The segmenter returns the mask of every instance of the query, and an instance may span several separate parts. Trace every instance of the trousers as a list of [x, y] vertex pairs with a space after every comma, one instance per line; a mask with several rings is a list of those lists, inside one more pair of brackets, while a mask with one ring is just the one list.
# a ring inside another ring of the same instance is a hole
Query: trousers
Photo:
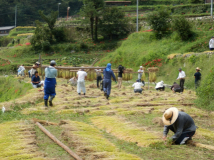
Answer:
[[97, 86], [99, 89], [99, 84], [102, 79], [102, 77], [101, 76], [97, 76]]
[[77, 81], [77, 92], [80, 93], [81, 93], [81, 91], [84, 93], [86, 93], [85, 83], [84, 79], [83, 81]]
[[118, 77], [118, 88], [120, 89], [122, 86], [122, 77]]
[[55, 97], [56, 93], [55, 91], [56, 83], [56, 78], [45, 78], [44, 87], [44, 100], [48, 100], [49, 96]]
[[165, 86], [161, 87], [155, 89], [157, 90], [164, 91], [165, 90]]
[[104, 85], [103, 90], [105, 92], [107, 92], [107, 96], [109, 96], [111, 92], [111, 79], [104, 79], [103, 83], [104, 81]]
[[140, 89], [134, 89], [134, 93], [142, 93], [143, 89], [142, 88]]
[[185, 79], [180, 79], [180, 84], [181, 90], [183, 93], [184, 87]]
[[[193, 132], [188, 132], [182, 133], [178, 139], [174, 142], [176, 145], [180, 145], [185, 144], [185, 143], [187, 140], [191, 140], [193, 135], [195, 134], [195, 131], [191, 131]], [[173, 132], [175, 133], [175, 131], [172, 125], [171, 127], [170, 125], [169, 129]]]

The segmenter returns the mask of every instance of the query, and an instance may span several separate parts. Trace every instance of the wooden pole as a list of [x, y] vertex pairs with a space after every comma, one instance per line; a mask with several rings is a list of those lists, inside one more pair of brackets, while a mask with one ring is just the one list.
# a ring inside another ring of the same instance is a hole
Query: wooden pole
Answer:
[[82, 160], [82, 158], [81, 158], [75, 153], [71, 150], [70, 149], [70, 148], [65, 145], [60, 141], [53, 135], [45, 128], [38, 122], [36, 122], [36, 125], [50, 138], [61, 147], [66, 151], [74, 158], [77, 160]]

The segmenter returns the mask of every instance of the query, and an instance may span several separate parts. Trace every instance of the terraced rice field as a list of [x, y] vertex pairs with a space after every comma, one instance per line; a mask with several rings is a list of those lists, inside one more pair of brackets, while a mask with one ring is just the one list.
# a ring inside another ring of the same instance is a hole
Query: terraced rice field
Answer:
[[[67, 85], [67, 81], [63, 79], [58, 79], [57, 95], [54, 101], [54, 106], [47, 109], [43, 106], [43, 92], [39, 92], [38, 89], [32, 89], [24, 96], [13, 101], [0, 103], [0, 106], [4, 105], [6, 109], [5, 113], [0, 115], [0, 148], [1, 150], [0, 159], [12, 160], [33, 159], [69, 160], [73, 158], [66, 152], [52, 141], [33, 123], [32, 119], [35, 118], [57, 123], [59, 125], [50, 125], [44, 126], [54, 135], [82, 158], [86, 160], [93, 160], [97, 159], [104, 160], [138, 160], [142, 159], [146, 160], [161, 159], [159, 160], [178, 159], [186, 159], [190, 160], [203, 159], [214, 159], [214, 151], [198, 147], [188, 146], [177, 146], [171, 145], [162, 141], [162, 137], [163, 125], [161, 119], [163, 112], [170, 107], [177, 107], [180, 111], [184, 111], [191, 115], [195, 121], [196, 125], [199, 127], [193, 139], [197, 142], [208, 145], [214, 146], [214, 112], [209, 112], [197, 108], [193, 105], [189, 105], [196, 97], [194, 92], [186, 91], [182, 94], [173, 94], [168, 90], [164, 92], [156, 92], [152, 86], [149, 90], [145, 87], [143, 94], [137, 94], [133, 93], [133, 89], [129, 83], [124, 82], [122, 89], [118, 89], [116, 85], [113, 87], [110, 100], [106, 100], [101, 91], [91, 82], [86, 82], [87, 90], [86, 96], [77, 96], [76, 87]], [[169, 137], [173, 134], [170, 132]]]

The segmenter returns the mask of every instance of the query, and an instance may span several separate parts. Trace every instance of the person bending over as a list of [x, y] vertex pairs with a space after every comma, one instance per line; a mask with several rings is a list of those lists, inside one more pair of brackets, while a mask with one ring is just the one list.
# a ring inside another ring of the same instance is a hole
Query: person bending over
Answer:
[[161, 81], [157, 83], [155, 88], [158, 92], [158, 90], [163, 91], [165, 90], [164, 82], [162, 81]]
[[171, 91], [172, 89], [173, 93], [177, 92], [181, 93], [179, 92], [182, 92], [182, 90], [180, 86], [181, 85], [178, 85], [175, 81], [171, 87]]
[[196, 130], [197, 127], [196, 127], [194, 122], [191, 116], [190, 117], [187, 113], [178, 111], [178, 109], [174, 107], [171, 107], [164, 112], [162, 119], [165, 126], [164, 127], [163, 136], [163, 140], [166, 141], [167, 135], [170, 129], [173, 133], [174, 131], [174, 135], [171, 138], [174, 144], [179, 145], [185, 144], [187, 140], [192, 140], [192, 136], [195, 134]]
[[133, 88], [134, 86], [134, 93], [142, 93], [143, 89], [142, 90], [142, 86], [144, 86], [143, 83], [141, 83], [139, 79], [137, 80], [136, 81], [132, 86]]

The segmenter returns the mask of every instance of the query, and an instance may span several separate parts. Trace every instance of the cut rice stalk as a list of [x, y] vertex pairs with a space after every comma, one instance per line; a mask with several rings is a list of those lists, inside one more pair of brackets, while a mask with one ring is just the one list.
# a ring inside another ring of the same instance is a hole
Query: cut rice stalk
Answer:
[[72, 121], [67, 121], [66, 120], [67, 124], [62, 126], [66, 129], [65, 130], [62, 135], [67, 139], [68, 138], [72, 142], [76, 149], [77, 154], [79, 154], [82, 158], [89, 159], [109, 159], [118, 160], [123, 159], [136, 160], [140, 160], [140, 158], [134, 155], [123, 152], [118, 150], [115, 145], [110, 142], [105, 138], [102, 136], [102, 132], [92, 126], [82, 122]]
[[92, 121], [95, 126], [101, 129], [103, 129], [120, 139], [125, 140], [131, 142], [135, 142], [139, 145], [137, 146], [144, 146], [142, 147], [148, 146], [152, 143], [159, 142], [160, 137], [159, 137], [152, 133], [144, 130], [142, 130], [136, 127], [132, 126], [129, 125], [120, 120], [119, 118], [115, 117], [99, 116], [101, 117], [97, 117], [91, 118]]

